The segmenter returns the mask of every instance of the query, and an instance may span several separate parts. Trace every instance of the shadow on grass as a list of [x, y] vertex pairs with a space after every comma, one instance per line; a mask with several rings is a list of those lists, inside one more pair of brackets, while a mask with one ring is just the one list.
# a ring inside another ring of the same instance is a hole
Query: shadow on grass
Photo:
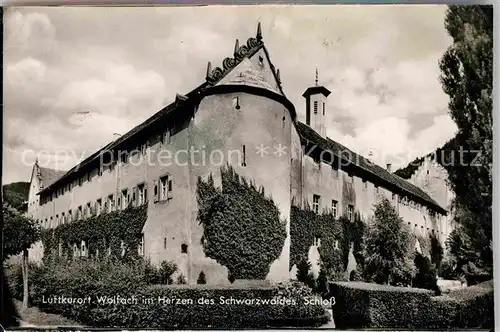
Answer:
[[14, 300], [10, 291], [6, 277], [4, 274], [4, 267], [2, 263], [1, 280], [2, 278], [1, 295], [1, 302], [2, 300], [1, 309], [1, 319], [0, 323], [4, 328], [15, 327], [19, 327], [19, 319], [20, 317], [15, 305]]

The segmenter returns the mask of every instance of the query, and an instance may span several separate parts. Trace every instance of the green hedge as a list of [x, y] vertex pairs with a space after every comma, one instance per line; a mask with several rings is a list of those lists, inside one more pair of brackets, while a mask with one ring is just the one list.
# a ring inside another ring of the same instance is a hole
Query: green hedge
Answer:
[[493, 328], [493, 281], [451, 292], [442, 296], [432, 296], [432, 291], [414, 288], [398, 287], [354, 282], [344, 283], [332, 283], [330, 288], [336, 301], [332, 309], [336, 327], [343, 329], [351, 328], [424, 328], [437, 329], [460, 328]]
[[427, 290], [412, 288], [389, 286], [359, 282], [340, 282], [336, 283], [332, 283], [330, 287], [332, 294], [335, 298], [336, 302], [332, 309], [335, 323], [337, 328], [343, 329], [348, 328], [363, 328], [374, 327], [395, 328], [412, 327], [411, 323], [419, 319], [419, 313], [414, 309], [424, 305], [429, 302], [432, 292]]
[[[259, 328], [277, 326], [307, 326], [316, 327], [329, 321], [329, 316], [321, 305], [306, 303], [307, 298], [313, 298], [311, 291], [306, 287], [298, 283], [273, 286], [245, 286], [233, 285], [226, 287], [203, 285], [147, 285], [144, 270], [140, 264], [128, 265], [122, 262], [92, 262], [74, 261], [68, 266], [46, 266], [35, 276], [34, 303], [45, 312], [56, 313], [77, 321], [86, 326], [103, 327], [154, 328], [162, 329], [179, 328]], [[63, 296], [73, 298], [90, 298], [90, 303], [78, 304], [47, 303], [47, 298], [55, 296]], [[118, 295], [125, 298], [136, 297], [137, 303], [119, 304], [121, 303], [103, 304], [97, 301], [98, 297]], [[288, 300], [288, 304], [282, 303], [221, 303], [221, 297], [226, 299], [245, 300], [266, 300], [277, 299]], [[169, 299], [180, 299], [186, 302], [158, 303], [158, 297]], [[144, 303], [141, 299], [153, 299], [153, 303]], [[207, 299], [208, 303], [199, 303], [200, 299]]]

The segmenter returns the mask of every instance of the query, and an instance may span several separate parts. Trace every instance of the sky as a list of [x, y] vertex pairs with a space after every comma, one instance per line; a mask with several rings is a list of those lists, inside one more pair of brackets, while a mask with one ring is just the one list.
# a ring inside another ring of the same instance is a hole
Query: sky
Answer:
[[300, 121], [305, 122], [305, 101], [301, 94], [314, 83], [316, 67], [319, 72], [319, 83], [330, 90], [326, 120], [327, 136], [364, 156], [384, 167], [389, 162], [396, 169], [442, 145], [455, 134], [456, 126], [447, 111], [448, 98], [439, 81], [439, 59], [452, 41], [444, 27], [445, 6], [439, 5], [354, 5], [330, 5], [326, 6], [237, 6], [116, 8], [52, 7], [10, 8], [4, 11], [4, 38], [3, 183], [30, 181], [31, 169], [38, 153], [40, 165], [67, 170], [115, 138], [115, 133], [123, 134], [173, 101], [176, 93], [185, 94], [204, 81], [208, 60], [215, 66], [220, 66], [224, 57], [232, 56], [236, 37], [243, 43], [256, 33], [257, 22], [261, 22], [263, 39], [275, 67], [279, 69], [284, 92], [296, 107]]

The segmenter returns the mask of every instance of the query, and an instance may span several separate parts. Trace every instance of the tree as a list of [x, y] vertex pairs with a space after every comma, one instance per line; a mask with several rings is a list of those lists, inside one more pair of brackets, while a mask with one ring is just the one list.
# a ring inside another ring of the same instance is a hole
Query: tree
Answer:
[[394, 208], [388, 200], [386, 198], [376, 205], [373, 219], [366, 229], [365, 249], [364, 273], [368, 281], [373, 281], [377, 283], [396, 285], [409, 284], [414, 274], [413, 259], [413, 252], [411, 248], [411, 234], [404, 224], [403, 219], [399, 217]]
[[479, 261], [474, 263], [491, 271], [493, 255], [490, 246], [492, 238], [492, 147], [493, 137], [492, 122], [493, 54], [493, 5], [451, 5], [446, 12], [445, 26], [449, 34], [453, 39], [453, 43], [444, 54], [439, 63], [442, 74], [441, 79], [444, 91], [450, 97], [449, 111], [458, 128], [457, 136], [446, 144], [445, 156], [438, 156], [449, 175], [450, 184], [456, 195], [456, 210], [463, 214], [467, 215], [465, 219], [458, 215], [456, 219], [461, 233], [468, 234], [474, 244], [472, 245], [479, 254]]
[[35, 221], [23, 216], [15, 209], [4, 202], [3, 207], [4, 228], [3, 229], [3, 260], [11, 256], [22, 253], [23, 292], [23, 307], [27, 309], [28, 303], [28, 249], [36, 242], [40, 239], [41, 232], [40, 227]]
[[198, 219], [203, 228], [203, 234], [201, 240], [204, 252], [209, 257], [228, 268], [230, 277], [236, 279], [265, 279], [269, 271], [271, 263], [280, 256], [287, 234], [285, 221], [281, 219], [279, 210], [271, 198], [266, 196], [263, 187], [259, 188], [239, 176], [231, 166], [221, 168], [222, 188], [216, 188], [211, 174], [206, 182], [199, 177], [197, 185]]

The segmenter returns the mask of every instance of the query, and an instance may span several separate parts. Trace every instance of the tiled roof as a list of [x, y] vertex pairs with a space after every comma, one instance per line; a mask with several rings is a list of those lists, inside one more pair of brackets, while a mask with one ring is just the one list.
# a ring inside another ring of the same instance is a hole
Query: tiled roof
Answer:
[[297, 128], [302, 144], [314, 144], [323, 150], [327, 150], [347, 164], [358, 168], [379, 178], [381, 182], [386, 183], [390, 185], [395, 186], [408, 195], [415, 196], [429, 205], [441, 213], [446, 214], [446, 210], [442, 207], [425, 192], [420, 188], [414, 185], [394, 174], [389, 172], [385, 169], [373, 163], [344, 146], [328, 138], [322, 138], [319, 134], [306, 124], [297, 121]]
[[45, 188], [49, 186], [55, 182], [60, 178], [67, 172], [65, 171], [42, 167], [39, 167], [41, 181], [42, 181], [43, 188]]
[[[226, 58], [224, 59], [222, 68], [218, 67], [212, 69], [212, 65], [208, 61], [206, 81], [190, 92], [185, 96], [177, 95], [175, 101], [158, 112], [114, 141], [108, 144], [91, 155], [57, 179], [59, 180], [67, 178], [73, 173], [87, 165], [99, 159], [102, 151], [117, 149], [123, 143], [127, 141], [140, 132], [147, 130], [149, 126], [158, 120], [162, 119], [176, 111], [182, 105], [194, 97], [198, 96], [207, 88], [213, 86], [223, 78], [244, 59], [253, 56], [259, 50], [263, 48], [269, 58], [268, 52], [264, 46], [262, 39], [261, 26], [259, 22], [256, 37], [252, 37], [248, 38], [247, 43], [240, 46], [238, 40], [236, 40], [234, 54], [234, 58]], [[270, 62], [275, 79], [280, 82], [279, 73], [274, 67]], [[55, 184], [55, 180], [48, 185], [44, 184], [44, 188], [39, 192], [43, 192], [49, 189], [50, 185]], [[284, 96], [280, 83], [278, 87]]]

